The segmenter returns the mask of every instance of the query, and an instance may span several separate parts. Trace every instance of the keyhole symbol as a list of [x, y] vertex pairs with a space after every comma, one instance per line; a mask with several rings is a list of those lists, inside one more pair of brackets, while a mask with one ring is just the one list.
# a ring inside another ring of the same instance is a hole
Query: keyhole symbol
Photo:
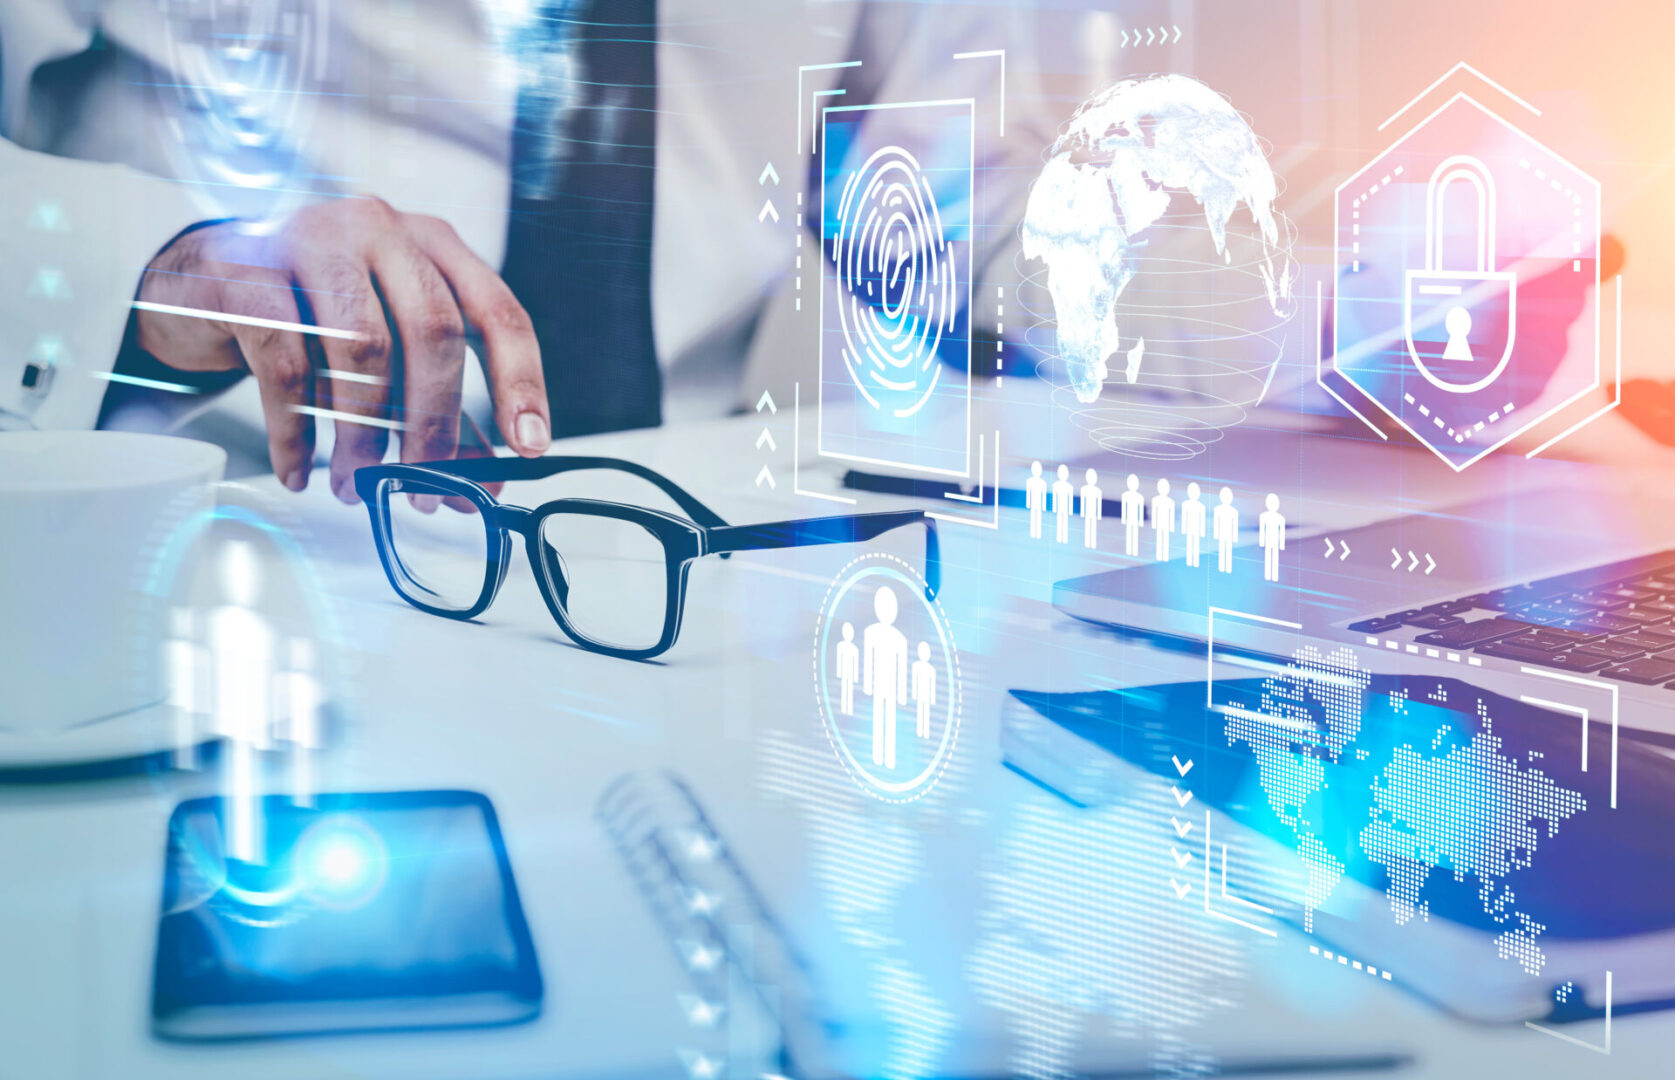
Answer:
[[1442, 359], [1458, 361], [1473, 361], [1474, 357], [1467, 337], [1472, 324], [1470, 312], [1462, 306], [1454, 306], [1447, 314], [1445, 320], [1445, 328], [1448, 334], [1448, 339]]

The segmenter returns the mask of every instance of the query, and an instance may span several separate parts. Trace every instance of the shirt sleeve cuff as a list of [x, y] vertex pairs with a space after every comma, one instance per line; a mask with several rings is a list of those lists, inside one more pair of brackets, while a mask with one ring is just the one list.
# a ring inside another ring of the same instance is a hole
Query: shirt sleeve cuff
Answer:
[[0, 324], [8, 327], [6, 348], [0, 351], [0, 409], [38, 428], [90, 428], [95, 425], [123, 340], [141, 274], [159, 249], [204, 215], [188, 187], [117, 165], [80, 161], [29, 151], [0, 139], [0, 248], [9, 254], [0, 264]]

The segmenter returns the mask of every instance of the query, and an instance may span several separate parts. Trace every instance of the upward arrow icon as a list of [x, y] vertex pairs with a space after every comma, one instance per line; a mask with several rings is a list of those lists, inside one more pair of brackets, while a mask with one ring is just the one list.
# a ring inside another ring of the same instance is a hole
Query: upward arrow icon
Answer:
[[771, 162], [767, 163], [759, 176], [759, 185], [767, 183], [770, 180], [777, 185], [781, 181]]
[[55, 202], [44, 200], [36, 205], [29, 222], [30, 227], [47, 231], [69, 231], [60, 205]]
[[37, 270], [35, 277], [27, 291], [27, 295], [44, 297], [48, 299], [68, 298], [69, 291], [65, 283], [64, 276], [59, 269], [43, 267]]

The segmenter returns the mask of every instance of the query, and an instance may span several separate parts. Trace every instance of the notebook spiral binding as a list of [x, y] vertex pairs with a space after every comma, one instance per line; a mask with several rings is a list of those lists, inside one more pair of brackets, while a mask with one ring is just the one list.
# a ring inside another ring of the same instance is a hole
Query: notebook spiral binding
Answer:
[[[777, 1024], [790, 1009], [810, 1010], [821, 1000], [813, 967], [796, 945], [719, 833], [687, 782], [672, 771], [630, 773], [609, 784], [596, 804], [596, 816], [692, 982], [694, 997], [688, 1001], [688, 1017], [718, 1018], [725, 1010], [735, 979], [750, 987]], [[782, 1041], [780, 1072], [796, 1076], [792, 1063], [786, 1059]]]

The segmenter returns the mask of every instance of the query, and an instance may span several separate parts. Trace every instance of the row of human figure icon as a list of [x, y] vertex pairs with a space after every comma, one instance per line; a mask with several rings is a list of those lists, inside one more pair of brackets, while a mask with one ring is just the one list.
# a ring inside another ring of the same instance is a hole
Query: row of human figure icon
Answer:
[[863, 630], [861, 645], [856, 646], [853, 623], [844, 622], [835, 650], [836, 673], [840, 686], [840, 711], [846, 716], [854, 716], [854, 685], [859, 680], [872, 703], [872, 763], [893, 770], [896, 764], [896, 708], [911, 703], [916, 707], [915, 734], [923, 740], [931, 736], [931, 710], [936, 704], [938, 676], [928, 641], [918, 642], [917, 660], [909, 664], [907, 637], [894, 625], [899, 609], [894, 590], [886, 584], [873, 592], [874, 621]]
[[261, 596], [259, 558], [251, 544], [237, 540], [224, 545], [217, 568], [222, 601], [200, 620], [190, 607], [172, 611], [171, 635], [163, 646], [167, 704], [173, 715], [176, 768], [196, 769], [198, 744], [207, 736], [223, 740], [221, 788], [226, 807], [226, 854], [251, 865], [265, 863], [266, 845], [257, 776], [260, 755], [277, 750], [288, 753], [288, 795], [297, 805], [312, 806], [314, 794], [313, 757], [321, 745], [322, 686], [315, 673], [316, 653], [313, 641], [299, 636], [286, 639], [281, 660], [281, 639], [257, 609]]
[[[1187, 565], [1199, 567], [1202, 541], [1207, 537], [1217, 544], [1217, 569], [1224, 573], [1232, 573], [1234, 547], [1238, 540], [1240, 517], [1231, 488], [1222, 486], [1216, 506], [1206, 506], [1197, 482], [1188, 483], [1186, 499], [1176, 503], [1169, 479], [1159, 478], [1150, 502], [1149, 517], [1154, 534], [1153, 557], [1157, 562], [1171, 559], [1172, 536], [1179, 530], [1183, 538]], [[1079, 509], [1083, 522], [1083, 543], [1087, 549], [1097, 549], [1098, 524], [1104, 517], [1103, 492], [1095, 469], [1086, 469], [1084, 485], [1077, 491], [1069, 478], [1068, 465], [1058, 465], [1057, 478], [1049, 490], [1040, 461], [1034, 461], [1024, 489], [1032, 539], [1041, 539], [1044, 513], [1054, 514], [1056, 541], [1068, 543], [1071, 516]], [[1258, 520], [1258, 543], [1264, 554], [1264, 580], [1279, 580], [1279, 553], [1284, 550], [1286, 522], [1280, 511], [1278, 494], [1269, 492]], [[1119, 504], [1125, 536], [1125, 554], [1138, 559], [1141, 549], [1141, 530], [1149, 514], [1137, 474], [1129, 474]]]

